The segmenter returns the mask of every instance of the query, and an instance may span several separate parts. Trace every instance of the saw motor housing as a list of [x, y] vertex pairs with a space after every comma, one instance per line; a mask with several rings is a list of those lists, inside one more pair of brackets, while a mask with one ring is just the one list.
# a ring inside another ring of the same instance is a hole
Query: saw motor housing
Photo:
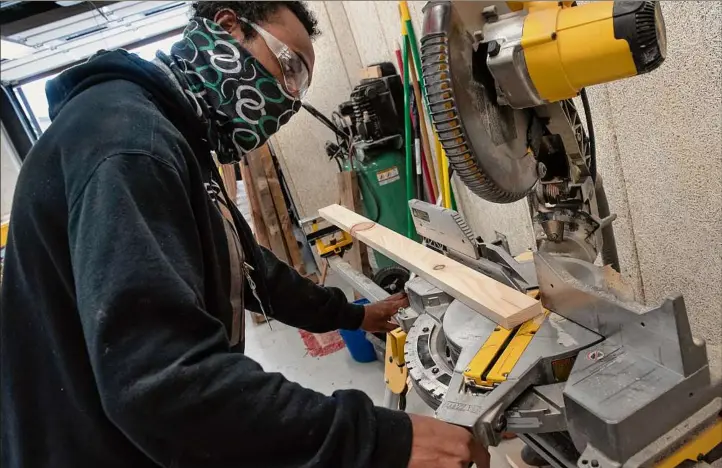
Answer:
[[[659, 5], [654, 2], [592, 2], [578, 6], [573, 2], [430, 2], [425, 8], [421, 53], [431, 120], [450, 163], [462, 181], [478, 196], [495, 203], [511, 203], [527, 196], [532, 209], [538, 250], [594, 262], [606, 241], [608, 259], [614, 257], [612, 223], [614, 217], [607, 209], [601, 179], [597, 177], [595, 147], [587, 132], [593, 131], [585, 87], [653, 71], [662, 63], [666, 54], [665, 28]], [[580, 94], [585, 104], [586, 131], [573, 99]], [[617, 269], [619, 261], [609, 260]]]
[[497, 83], [506, 102], [512, 107], [521, 109], [575, 98], [583, 88], [650, 72], [661, 64], [666, 54], [665, 27], [659, 4], [655, 2], [592, 2], [577, 7], [571, 2], [532, 1], [511, 3], [510, 7], [518, 10], [499, 17], [494, 8], [484, 11], [488, 21], [477, 34], [478, 44], [487, 54], [486, 64]]

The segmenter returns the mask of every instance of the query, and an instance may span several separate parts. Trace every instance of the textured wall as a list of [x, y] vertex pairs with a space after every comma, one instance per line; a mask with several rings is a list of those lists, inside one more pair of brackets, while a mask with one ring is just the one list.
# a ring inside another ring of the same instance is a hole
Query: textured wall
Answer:
[[[669, 55], [662, 67], [651, 74], [590, 89], [590, 96], [597, 135], [599, 172], [603, 175], [612, 211], [618, 215], [615, 227], [623, 274], [640, 299], [654, 305], [672, 293], [684, 293], [695, 333], [714, 343], [722, 343], [722, 297], [719, 286], [722, 282], [722, 85], [720, 75], [722, 64], [722, 2], [661, 2], [668, 29]], [[396, 2], [333, 1], [311, 4], [319, 13], [324, 36], [316, 42], [317, 62], [329, 75], [315, 74], [310, 102], [328, 112], [345, 99], [358, 78], [357, 67], [384, 60], [394, 60], [393, 52], [400, 33]], [[335, 183], [331, 176], [334, 170], [322, 155], [322, 145], [329, 133], [303, 116], [280, 133], [286, 167], [306, 216], [336, 198]], [[531, 226], [525, 202], [502, 206], [485, 202], [458, 185], [457, 196], [461, 210], [477, 233], [492, 240], [495, 230], [507, 235], [515, 254], [533, 245]], [[416, 30], [420, 36], [423, 2], [409, 2]], [[322, 141], [310, 141], [322, 135]]]
[[683, 293], [692, 321], [693, 331], [714, 343], [722, 342], [722, 207], [722, 2], [661, 2], [667, 26], [668, 56], [664, 64], [653, 73], [593, 89], [592, 97], [595, 126], [599, 135], [600, 169], [604, 175], [612, 205], [621, 219], [614, 224], [620, 237], [626, 273], [633, 276], [635, 254], [638, 260], [637, 270], [646, 302], [655, 304], [671, 293]]
[[0, 214], [2, 220], [5, 221], [9, 215], [11, 210], [13, 195], [19, 170], [19, 166], [15, 150], [7, 135], [5, 128], [0, 123], [0, 204], [2, 210]]

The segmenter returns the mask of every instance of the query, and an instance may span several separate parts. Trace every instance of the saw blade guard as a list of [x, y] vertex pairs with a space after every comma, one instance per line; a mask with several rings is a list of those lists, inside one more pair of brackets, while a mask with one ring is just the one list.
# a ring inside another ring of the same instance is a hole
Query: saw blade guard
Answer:
[[496, 101], [494, 80], [485, 68], [485, 61], [476, 54], [487, 55], [485, 50], [474, 50], [473, 33], [482, 26], [477, 2], [442, 2], [428, 2], [424, 9], [423, 33], [421, 40], [421, 55], [423, 74], [428, 96], [431, 121], [453, 169], [472, 192], [486, 200], [498, 203], [510, 203], [524, 198], [534, 187], [538, 178], [535, 159], [527, 144], [527, 134], [530, 120], [527, 111], [514, 109], [508, 106], [499, 106]]

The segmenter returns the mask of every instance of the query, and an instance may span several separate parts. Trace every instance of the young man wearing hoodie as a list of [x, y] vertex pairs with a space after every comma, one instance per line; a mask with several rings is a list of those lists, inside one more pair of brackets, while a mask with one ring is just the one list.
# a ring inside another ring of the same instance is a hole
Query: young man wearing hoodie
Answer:
[[84, 64], [68, 69], [46, 87], [53, 122], [25, 159], [15, 194], [2, 290], [0, 362], [2, 367], [0, 433], [2, 467], [402, 467], [425, 468], [466, 467], [474, 459], [481, 465], [488, 464], [488, 452], [474, 444], [468, 431], [429, 418], [378, 408], [360, 391], [344, 390], [327, 397], [267, 372], [244, 354], [244, 308], [267, 314], [284, 323], [318, 333], [341, 328], [389, 331], [391, 315], [408, 302], [401, 296], [363, 307], [348, 303], [340, 289], [318, 287], [256, 244], [249, 228], [224, 191], [211, 152], [223, 163], [233, 163], [261, 145], [296, 113], [312, 78], [315, 58], [311, 38], [317, 34], [315, 18], [301, 2], [199, 2], [181, 40], [151, 63], [121, 50], [98, 53]]

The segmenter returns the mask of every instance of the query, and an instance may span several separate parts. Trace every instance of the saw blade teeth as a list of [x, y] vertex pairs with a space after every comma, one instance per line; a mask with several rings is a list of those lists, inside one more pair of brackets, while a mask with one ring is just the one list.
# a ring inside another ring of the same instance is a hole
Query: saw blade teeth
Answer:
[[440, 141], [455, 172], [464, 184], [475, 194], [489, 201], [499, 203], [509, 203], [522, 199], [532, 190], [533, 186], [522, 192], [513, 192], [502, 189], [490, 178], [478, 164], [468, 141], [463, 123], [459, 114], [453, 87], [450, 59], [450, 38], [447, 32], [435, 32], [422, 36], [421, 48], [422, 74], [426, 88], [431, 122], [438, 134]]

